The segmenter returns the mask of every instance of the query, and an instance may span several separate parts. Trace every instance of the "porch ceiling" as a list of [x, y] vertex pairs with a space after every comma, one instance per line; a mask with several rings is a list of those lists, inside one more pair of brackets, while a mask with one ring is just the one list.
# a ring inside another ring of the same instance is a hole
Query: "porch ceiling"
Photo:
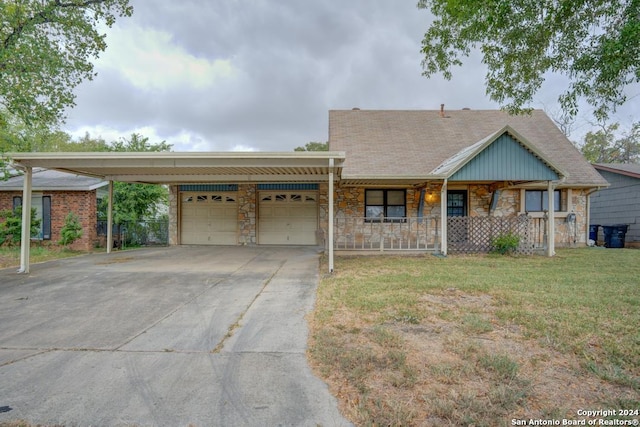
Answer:
[[334, 160], [333, 174], [339, 180], [345, 156], [344, 152], [297, 152], [291, 153], [275, 152], [213, 152], [105, 153], [14, 153], [9, 155], [14, 165], [26, 167], [39, 167], [82, 175], [91, 176], [113, 181], [164, 184], [222, 182], [315, 182], [327, 180], [330, 172], [330, 159]]

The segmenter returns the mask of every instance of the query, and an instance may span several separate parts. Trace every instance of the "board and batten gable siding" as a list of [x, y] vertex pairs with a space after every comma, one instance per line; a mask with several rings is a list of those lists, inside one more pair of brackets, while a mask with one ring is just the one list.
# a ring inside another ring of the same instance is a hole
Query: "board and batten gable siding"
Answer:
[[547, 165], [509, 135], [504, 133], [449, 178], [449, 182], [460, 181], [496, 181], [519, 180], [556, 180], [560, 177]]
[[640, 179], [620, 174], [602, 170], [599, 170], [600, 174], [610, 183], [610, 187], [596, 192], [591, 195], [591, 216], [590, 220], [591, 224], [606, 225], [621, 224], [625, 224], [629, 225], [625, 238], [626, 245], [640, 246]]

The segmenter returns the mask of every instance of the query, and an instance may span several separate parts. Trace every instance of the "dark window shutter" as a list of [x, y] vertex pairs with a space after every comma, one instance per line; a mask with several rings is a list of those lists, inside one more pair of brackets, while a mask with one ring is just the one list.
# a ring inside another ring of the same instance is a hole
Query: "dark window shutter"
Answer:
[[51, 196], [42, 196], [42, 232], [43, 240], [51, 240]]

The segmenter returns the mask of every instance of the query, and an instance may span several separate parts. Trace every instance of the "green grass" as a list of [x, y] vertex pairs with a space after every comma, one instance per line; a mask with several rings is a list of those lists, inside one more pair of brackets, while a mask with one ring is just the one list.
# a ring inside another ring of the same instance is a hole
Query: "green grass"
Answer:
[[[550, 258], [538, 256], [516, 258], [492, 256], [434, 258], [368, 257], [338, 259], [336, 263], [336, 275], [325, 280], [325, 285], [335, 288], [334, 301], [378, 321], [407, 319], [411, 324], [425, 316], [420, 307], [420, 296], [426, 293], [442, 293], [451, 288], [473, 294], [489, 294], [498, 306], [497, 315], [501, 320], [521, 325], [528, 336], [550, 344], [560, 350], [573, 352], [591, 362], [596, 361], [589, 351], [596, 348], [605, 365], [618, 366], [640, 374], [640, 265], [640, 251], [627, 249], [613, 250], [587, 248], [568, 250], [559, 250], [557, 256]], [[481, 332], [491, 330], [491, 325], [478, 313], [467, 313], [462, 321], [469, 329]]]
[[[556, 256], [506, 257], [496, 255], [435, 257], [346, 257], [335, 260], [335, 273], [321, 280], [314, 319], [310, 357], [328, 381], [355, 381], [360, 394], [345, 401], [359, 401], [357, 406], [346, 404], [350, 417], [358, 425], [414, 424], [421, 421], [414, 412], [406, 412], [402, 401], [423, 402], [436, 423], [494, 425], [491, 419], [503, 414], [502, 424], [518, 410], [526, 411], [527, 399], [537, 393], [527, 375], [541, 365], [553, 363], [557, 353], [578, 361], [576, 378], [595, 378], [624, 389], [637, 397], [640, 393], [640, 250], [584, 248], [558, 251]], [[412, 331], [427, 330], [437, 338], [450, 358], [432, 361], [431, 366], [416, 366], [396, 330]], [[531, 359], [499, 350], [490, 351], [493, 340], [514, 329], [518, 342], [529, 342], [544, 350]], [[565, 410], [547, 402], [548, 406], [537, 409], [539, 414], [561, 413]], [[438, 384], [459, 387], [461, 391], [449, 395], [446, 388], [438, 388]], [[607, 401], [587, 402], [594, 407], [607, 407]], [[632, 406], [638, 406], [640, 398], [631, 397]], [[384, 399], [384, 410], [377, 410], [380, 399]], [[339, 372], [350, 369], [355, 371], [344, 375]], [[384, 366], [389, 371], [385, 374], [379, 374]]]
[[[50, 248], [45, 246], [34, 246], [30, 248], [30, 262], [35, 263], [76, 256], [83, 254], [84, 252], [54, 247]], [[0, 248], [0, 268], [20, 267], [20, 247], [8, 247], [4, 246]]]

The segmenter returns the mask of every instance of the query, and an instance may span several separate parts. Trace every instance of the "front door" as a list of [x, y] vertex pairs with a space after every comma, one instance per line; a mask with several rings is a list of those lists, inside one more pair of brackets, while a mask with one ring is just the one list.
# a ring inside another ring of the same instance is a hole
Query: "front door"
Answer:
[[467, 216], [467, 190], [452, 190], [447, 192], [447, 216], [451, 217], [462, 216]]

